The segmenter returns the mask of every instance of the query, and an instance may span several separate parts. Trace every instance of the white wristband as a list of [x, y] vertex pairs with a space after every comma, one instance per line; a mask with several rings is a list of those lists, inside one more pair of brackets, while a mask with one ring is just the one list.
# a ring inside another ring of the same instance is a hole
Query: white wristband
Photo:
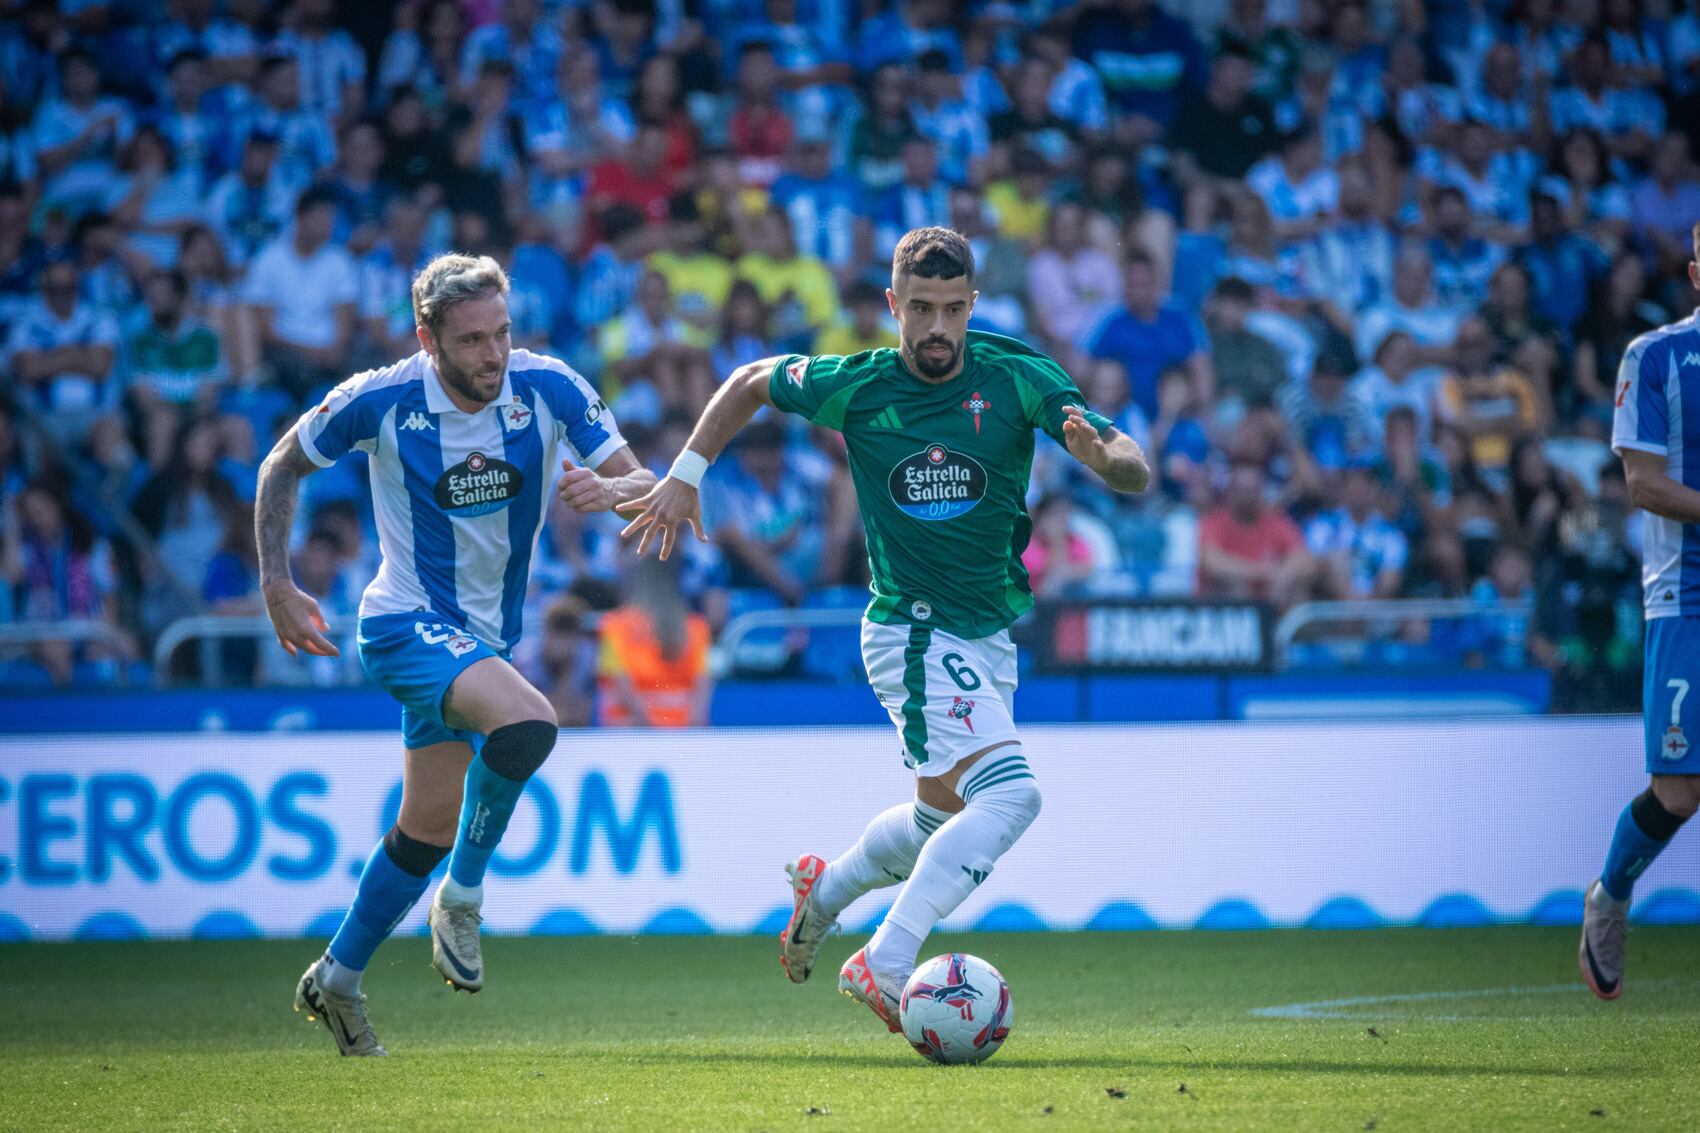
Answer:
[[670, 468], [668, 476], [694, 488], [699, 488], [703, 477], [710, 464], [709, 460], [700, 454], [687, 448], [676, 457]]

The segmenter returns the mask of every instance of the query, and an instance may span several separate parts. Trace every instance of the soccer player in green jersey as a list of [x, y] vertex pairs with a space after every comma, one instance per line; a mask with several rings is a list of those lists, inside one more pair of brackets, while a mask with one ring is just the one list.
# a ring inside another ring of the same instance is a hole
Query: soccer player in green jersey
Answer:
[[973, 254], [965, 237], [949, 228], [911, 230], [896, 247], [888, 303], [900, 326], [900, 346], [845, 356], [779, 356], [744, 365], [716, 392], [666, 479], [621, 510], [643, 509], [627, 528], [643, 555], [653, 542], [665, 559], [684, 525], [703, 538], [698, 487], [708, 465], [764, 404], [842, 432], [865, 526], [874, 593], [863, 622], [862, 651], [871, 685], [901, 735], [905, 761], [917, 774], [916, 798], [876, 816], [857, 843], [832, 863], [808, 853], [789, 864], [795, 909], [782, 939], [781, 963], [794, 983], [807, 980], [819, 949], [846, 905], [875, 888], [902, 883], [903, 889], [876, 934], [840, 971], [840, 990], [869, 1006], [892, 1031], [899, 1031], [898, 1001], [926, 935], [977, 887], [1038, 814], [1041, 798], [1011, 717], [1018, 664], [1007, 626], [1034, 604], [1021, 558], [1033, 527], [1024, 506], [1037, 430], [1042, 429], [1115, 491], [1135, 494], [1148, 486], [1149, 470], [1137, 443], [1088, 410], [1074, 381], [1051, 359], [1010, 338], [965, 329], [975, 302]]

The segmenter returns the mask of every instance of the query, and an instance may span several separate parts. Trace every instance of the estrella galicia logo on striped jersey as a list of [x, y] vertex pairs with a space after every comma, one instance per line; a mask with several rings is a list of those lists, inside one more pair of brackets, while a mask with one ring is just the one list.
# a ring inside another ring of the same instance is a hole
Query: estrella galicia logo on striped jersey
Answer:
[[905, 459], [892, 470], [887, 484], [893, 501], [905, 513], [917, 519], [933, 521], [955, 518], [973, 509], [984, 496], [987, 488], [987, 477], [984, 467], [973, 458], [935, 443]]
[[444, 509], [469, 518], [492, 513], [508, 506], [524, 487], [524, 474], [513, 464], [474, 451], [461, 462], [445, 471], [435, 485], [434, 494], [437, 504]]

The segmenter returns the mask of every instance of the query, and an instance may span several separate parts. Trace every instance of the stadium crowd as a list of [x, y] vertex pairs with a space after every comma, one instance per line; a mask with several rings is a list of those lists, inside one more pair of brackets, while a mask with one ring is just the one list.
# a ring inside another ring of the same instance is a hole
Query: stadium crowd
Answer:
[[[1041, 598], [1105, 594], [1258, 598], [1282, 610], [1312, 598], [1466, 597], [1495, 610], [1448, 633], [1407, 624], [1367, 637], [1362, 663], [1543, 664], [1557, 672], [1573, 707], [1636, 702], [1639, 632], [1637, 527], [1608, 441], [1617, 363], [1633, 335], [1685, 313], [1695, 300], [1681, 274], [1700, 207], [1700, 4], [1599, 0], [1219, 0], [1168, 10], [1148, 0], [945, 3], [941, 0], [464, 0], [336, 5], [330, 0], [0, 0], [0, 620], [103, 619], [123, 630], [123, 644], [41, 645], [0, 673], [8, 681], [96, 682], [143, 658], [164, 626], [185, 615], [258, 613], [251, 511], [257, 462], [295, 417], [345, 375], [415, 351], [409, 279], [434, 253], [490, 253], [510, 271], [514, 343], [559, 354], [596, 384], [643, 461], [663, 473], [718, 380], [741, 362], [779, 352], [846, 353], [897, 342], [883, 293], [895, 240], [912, 226], [947, 223], [970, 235], [979, 262], [974, 327], [1028, 340], [1066, 363], [1092, 404], [1147, 448], [1160, 482], [1133, 502], [1093, 488], [1041, 442], [1026, 563]], [[652, 608], [671, 665], [742, 608], [855, 603], [866, 576], [854, 498], [835, 436], [774, 418], [751, 427], [704, 487], [711, 535], [665, 583], [625, 570], [615, 519], [555, 510], [536, 558], [524, 666], [570, 718], [582, 718], [594, 673], [615, 681], [645, 643], [592, 635], [590, 616], [629, 603]], [[361, 460], [351, 459], [306, 481], [293, 570], [335, 625], [349, 627], [377, 551]], [[225, 680], [337, 684], [362, 679], [355, 659], [290, 659], [268, 641], [220, 644]], [[184, 648], [172, 664], [192, 675], [209, 654]]]

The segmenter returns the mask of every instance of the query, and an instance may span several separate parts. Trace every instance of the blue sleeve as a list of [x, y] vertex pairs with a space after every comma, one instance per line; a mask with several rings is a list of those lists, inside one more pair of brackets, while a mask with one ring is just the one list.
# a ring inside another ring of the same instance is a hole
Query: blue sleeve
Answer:
[[296, 424], [296, 435], [303, 451], [318, 467], [327, 468], [356, 448], [370, 449], [377, 439], [384, 416], [404, 395], [410, 383], [378, 380], [385, 370], [357, 375], [332, 389], [321, 403], [307, 410]]
[[556, 424], [556, 436], [571, 448], [578, 464], [594, 470], [626, 444], [611, 412], [598, 394], [582, 376], [558, 360], [549, 359], [536, 375], [538, 396], [547, 406]]
[[1614, 408], [1612, 448], [1619, 453], [1627, 449], [1663, 455], [1668, 451], [1669, 429], [1666, 387], [1669, 351], [1644, 340], [1636, 340], [1627, 350], [1620, 366]]

